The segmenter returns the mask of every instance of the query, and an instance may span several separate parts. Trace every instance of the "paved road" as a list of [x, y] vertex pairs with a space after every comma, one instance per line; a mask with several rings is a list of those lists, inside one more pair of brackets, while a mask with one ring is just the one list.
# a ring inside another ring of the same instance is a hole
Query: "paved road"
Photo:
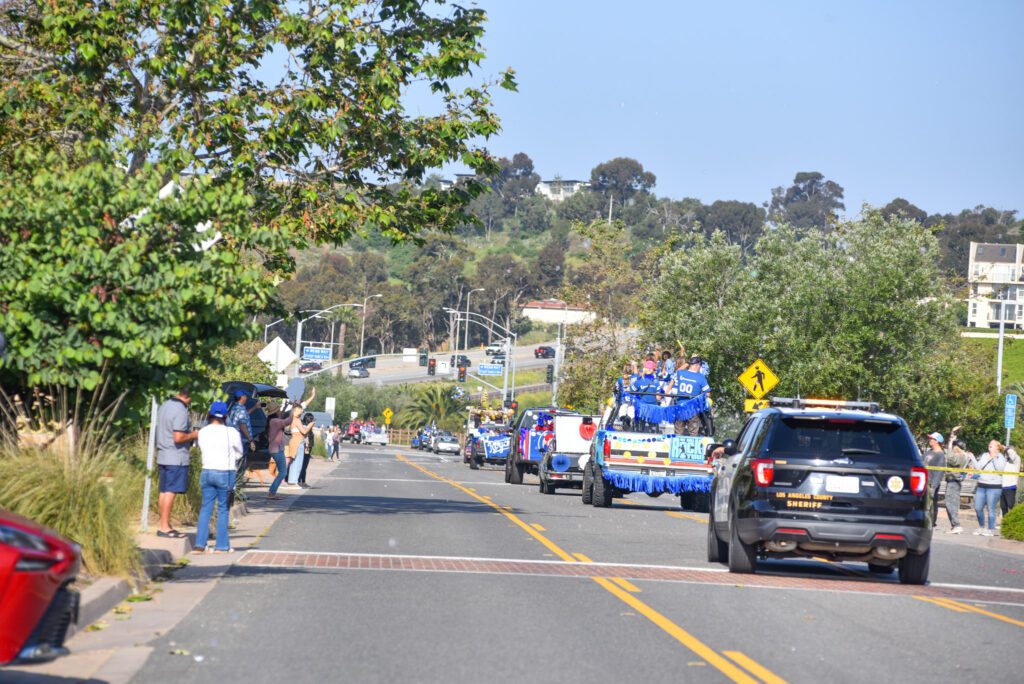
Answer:
[[[378, 357], [377, 368], [369, 369], [370, 377], [352, 380], [354, 384], [381, 384], [385, 385], [432, 381], [444, 378], [455, 380], [454, 372], [446, 376], [428, 376], [426, 369], [415, 363], [406, 363], [399, 357]], [[521, 345], [515, 348], [513, 355], [516, 367], [520, 371], [545, 367], [554, 361], [551, 359], [536, 359], [533, 350], [539, 345]], [[480, 363], [489, 362], [489, 357], [481, 350], [475, 350], [465, 353], [470, 359], [472, 364], [468, 371], [474, 375]], [[450, 361], [451, 353], [436, 353], [431, 356], [439, 361]], [[493, 384], [501, 386], [501, 376], [485, 378]], [[470, 379], [469, 384], [473, 384], [476, 380]], [[345, 364], [344, 373], [349, 369]], [[546, 343], [553, 347], [555, 343]], [[510, 385], [512, 379], [510, 374]]]
[[[533, 486], [506, 485], [499, 469], [472, 470], [452, 460], [393, 448], [351, 448], [346, 460], [297, 501], [188, 616], [160, 641], [135, 682], [319, 682], [326, 681], [519, 682], [692, 681], [701, 682], [1020, 681], [1024, 670], [1024, 557], [938, 536], [935, 544], [931, 586], [907, 588], [890, 578], [867, 577], [861, 566], [808, 561], [763, 563], [757, 576], [739, 577], [705, 562], [706, 516], [678, 509], [673, 498], [634, 497], [605, 510], [582, 505], [575, 490], [545, 497]], [[176, 648], [204, 656], [201, 662], [171, 654]]]

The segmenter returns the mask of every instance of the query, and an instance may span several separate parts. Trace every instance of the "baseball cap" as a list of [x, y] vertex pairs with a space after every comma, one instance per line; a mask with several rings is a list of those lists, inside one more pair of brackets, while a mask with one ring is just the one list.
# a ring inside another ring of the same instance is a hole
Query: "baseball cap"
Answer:
[[941, 433], [933, 432], [928, 435], [929, 438], [933, 439], [940, 444], [944, 442], [944, 439]]
[[232, 396], [236, 399], [241, 398], [239, 397], [248, 395], [248, 391], [242, 388], [238, 388], [232, 392]]
[[222, 401], [216, 401], [211, 404], [209, 411], [209, 415], [218, 418], [225, 418], [227, 413], [227, 404]]

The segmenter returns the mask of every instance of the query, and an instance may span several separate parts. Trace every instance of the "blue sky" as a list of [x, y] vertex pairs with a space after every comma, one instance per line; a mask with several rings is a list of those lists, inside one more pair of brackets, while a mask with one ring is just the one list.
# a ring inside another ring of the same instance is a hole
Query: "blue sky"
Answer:
[[765, 202], [773, 186], [788, 185], [797, 171], [820, 171], [846, 188], [847, 214], [857, 214], [863, 202], [881, 205], [901, 195], [929, 212], [954, 212], [983, 203], [1001, 209], [1024, 209], [1024, 2], [701, 2], [578, 0], [477, 0], [491, 17], [485, 42], [489, 56], [481, 75], [495, 75], [508, 65], [517, 70], [520, 92], [495, 98], [504, 129], [488, 146], [500, 156], [527, 151], [542, 177], [587, 178], [593, 165], [617, 156], [633, 156], [656, 174], [658, 195]]

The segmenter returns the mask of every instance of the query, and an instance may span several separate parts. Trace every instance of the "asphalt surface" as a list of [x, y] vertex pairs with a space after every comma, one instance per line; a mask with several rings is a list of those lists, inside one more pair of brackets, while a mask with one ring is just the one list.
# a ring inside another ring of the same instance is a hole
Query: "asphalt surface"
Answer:
[[[418, 366], [418, 362], [404, 362], [401, 356], [378, 356], [377, 367], [368, 369], [369, 378], [351, 378], [354, 385], [364, 384], [387, 385], [426, 382], [446, 379], [455, 381], [456, 371], [453, 367], [450, 373], [428, 376], [426, 368]], [[513, 357], [517, 371], [542, 368], [553, 362], [553, 358], [539, 359], [535, 357], [534, 350], [538, 345], [520, 345], [513, 350]], [[458, 352], [469, 357], [472, 363], [468, 370], [472, 376], [478, 373], [478, 366], [482, 363], [488, 363], [492, 361], [482, 349]], [[430, 356], [440, 362], [449, 362], [452, 354], [438, 352]], [[485, 376], [487, 381], [499, 387], [502, 385], [502, 376]], [[348, 373], [348, 364], [346, 363], [336, 371], [342, 373]], [[468, 385], [478, 384], [474, 378], [470, 378]], [[509, 375], [509, 383], [511, 387], [512, 377], [510, 368]], [[302, 376], [307, 378], [316, 376], [312, 374]], [[543, 344], [554, 346], [553, 342]]]
[[[679, 510], [677, 498], [636, 495], [605, 510], [582, 505], [575, 489], [542, 496], [535, 485], [508, 486], [497, 468], [472, 471], [455, 459], [394, 448], [349, 448], [347, 458], [295, 503], [183, 621], [162, 639], [134, 681], [223, 682], [411, 681], [416, 682], [588, 682], [621, 680], [778, 682], [949, 681], [968, 678], [994, 682], [1021, 681], [1024, 670], [1024, 557], [935, 536], [930, 587], [907, 589], [892, 577], [869, 577], [863, 565], [802, 561], [761, 563], [755, 577], [731, 575], [705, 560], [706, 515]], [[663, 572], [676, 573], [677, 579], [642, 579]], [[407, 569], [364, 569], [381, 562]]]

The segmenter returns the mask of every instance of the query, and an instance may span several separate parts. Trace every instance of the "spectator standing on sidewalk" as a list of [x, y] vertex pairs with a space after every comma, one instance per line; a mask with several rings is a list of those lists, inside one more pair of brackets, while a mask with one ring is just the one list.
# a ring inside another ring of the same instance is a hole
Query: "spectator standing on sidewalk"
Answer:
[[[945, 467], [946, 457], [942, 447], [944, 439], [941, 433], [933, 432], [927, 436], [929, 448], [922, 456], [926, 467], [930, 468], [939, 467]], [[931, 519], [933, 528], [937, 520], [938, 500], [938, 491], [943, 479], [943, 471], [929, 470], [928, 475], [928, 483], [932, 499], [931, 506]]]
[[1018, 480], [1020, 476], [1021, 466], [1021, 458], [1015, 449], [1011, 446], [1006, 446], [1006, 464], [1004, 470], [1007, 474], [1003, 476], [1002, 483], [1000, 503], [1001, 512], [1005, 516], [1007, 512], [1016, 505], [1017, 491]]
[[[963, 530], [959, 518], [959, 513], [962, 485], [966, 474], [957, 472], [945, 472], [944, 477], [946, 483], [945, 498], [945, 506], [951, 526], [950, 534], [961, 534]], [[966, 450], [966, 444], [963, 440], [955, 438], [961, 426], [955, 426], [950, 433], [950, 443], [946, 453], [946, 466], [950, 468], [967, 468], [968, 458], [973, 458], [973, 454]]]
[[159, 474], [158, 521], [157, 535], [161, 537], [184, 538], [185, 534], [172, 528], [170, 522], [171, 509], [176, 495], [187, 491], [189, 479], [190, 450], [192, 443], [198, 436], [198, 432], [192, 429], [189, 407], [191, 400], [190, 391], [186, 388], [181, 388], [177, 394], [161, 404], [157, 414], [156, 434], [157, 462]]
[[291, 435], [286, 445], [286, 458], [291, 458], [288, 469], [287, 480], [289, 485], [297, 485], [304, 458], [303, 442], [306, 436], [313, 428], [313, 423], [303, 424], [302, 417], [306, 407], [315, 397], [315, 387], [309, 399], [292, 408], [292, 420], [290, 424]]
[[268, 421], [267, 432], [269, 443], [268, 450], [272, 457], [276, 470], [276, 474], [268, 493], [268, 499], [275, 499], [280, 498], [277, 493], [279, 487], [286, 477], [288, 472], [285, 451], [285, 444], [289, 436], [285, 432], [291, 422], [291, 413], [287, 406], [283, 403]]
[[[996, 439], [989, 442], [988, 451], [980, 457], [971, 457], [968, 461], [968, 468], [984, 471], [978, 475], [978, 485], [974, 497], [975, 510], [977, 515], [979, 526], [974, 535], [994, 536], [996, 524], [997, 505], [1002, 489], [1002, 479], [1006, 464], [1006, 459], [1003, 453], [1004, 447]], [[985, 525], [985, 511], [987, 507], [989, 515], [987, 529]]]
[[[303, 444], [303, 461], [299, 475], [298, 482], [299, 486], [303, 488], [308, 488], [306, 481], [306, 476], [309, 463], [312, 457], [313, 448], [317, 430], [311, 429], [305, 437]], [[313, 426], [315, 419], [311, 413], [305, 413], [302, 418], [303, 425], [308, 426]]]
[[334, 446], [333, 457], [336, 457], [340, 462], [340, 451], [343, 434], [340, 425], [335, 425], [333, 430], [332, 441]]
[[243, 444], [239, 431], [225, 424], [228, 408], [226, 402], [216, 401], [209, 408], [209, 424], [199, 431], [198, 442], [202, 457], [202, 469], [200, 483], [202, 494], [202, 502], [198, 520], [194, 552], [205, 553], [209, 534], [209, 528], [215, 503], [217, 507], [217, 523], [215, 553], [228, 553], [232, 551], [229, 541], [229, 513], [228, 498], [234, 488], [236, 469], [243, 454]]

